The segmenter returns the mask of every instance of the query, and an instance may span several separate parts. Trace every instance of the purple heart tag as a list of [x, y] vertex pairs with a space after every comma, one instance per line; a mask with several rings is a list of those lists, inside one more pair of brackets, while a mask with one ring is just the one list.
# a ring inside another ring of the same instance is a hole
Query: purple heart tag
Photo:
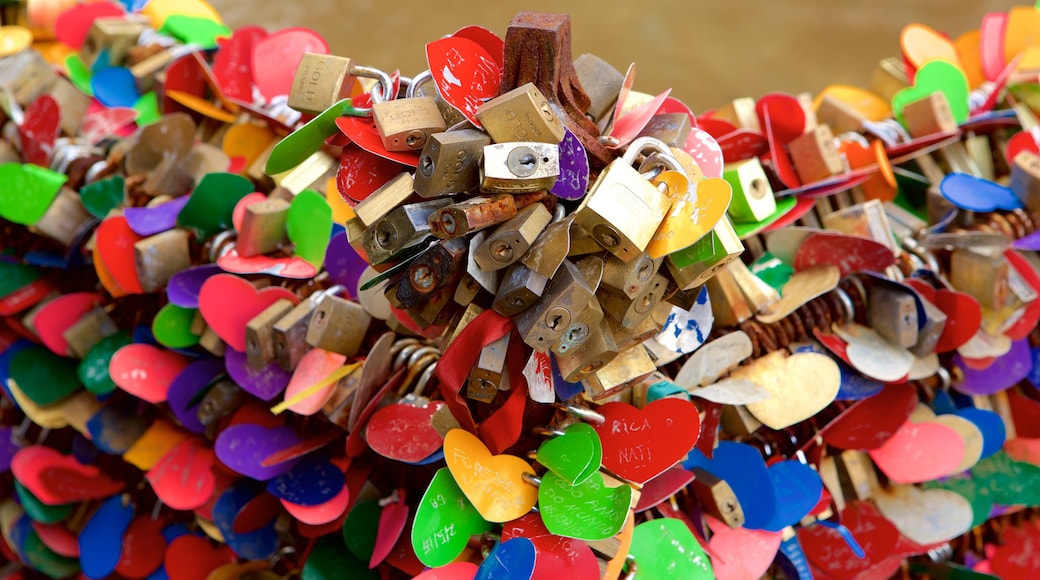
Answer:
[[1027, 340], [1013, 341], [1010, 351], [984, 370], [977, 370], [967, 367], [959, 354], [954, 357], [954, 361], [963, 371], [964, 379], [961, 383], [953, 385], [956, 390], [968, 395], [991, 395], [1007, 389], [1027, 377], [1033, 369], [1033, 360], [1032, 353]]
[[247, 355], [243, 352], [228, 348], [225, 354], [226, 369], [232, 380], [247, 392], [265, 401], [270, 401], [279, 395], [287, 386], [291, 378], [291, 373], [284, 370], [275, 362], [270, 363], [264, 369], [258, 370], [250, 366], [247, 361]]
[[323, 504], [330, 500], [341, 492], [345, 484], [345, 478], [342, 471], [330, 463], [323, 461], [301, 463], [289, 472], [269, 480], [267, 484], [267, 490], [274, 496], [294, 504], [304, 506], [315, 506]]
[[298, 444], [302, 441], [288, 425], [269, 429], [260, 425], [250, 424], [242, 424], [228, 427], [216, 439], [215, 449], [218, 459], [228, 467], [236, 472], [260, 481], [265, 481], [283, 474], [293, 469], [300, 460], [294, 459], [268, 467], [261, 466], [261, 462], [271, 455]]
[[143, 236], [149, 236], [169, 230], [176, 226], [176, 218], [189, 199], [189, 196], [184, 196], [153, 207], [144, 207], [128, 208], [124, 209], [124, 215], [130, 228], [137, 234]]
[[344, 231], [332, 237], [327, 249], [325, 259], [325, 268], [333, 284], [343, 285], [352, 299], [357, 296], [358, 283], [361, 276], [368, 266], [367, 262], [361, 258], [350, 244]]
[[0, 473], [9, 472], [11, 460], [20, 447], [14, 439], [14, 428], [8, 427], [0, 428]]
[[167, 398], [171, 410], [175, 416], [186, 429], [194, 433], [201, 434], [205, 432], [205, 427], [198, 417], [198, 410], [202, 398], [196, 396], [206, 388], [219, 376], [225, 372], [224, 362], [216, 357], [193, 362], [188, 366], [174, 379], [169, 388]]
[[579, 140], [570, 130], [565, 128], [565, 138], [559, 143], [560, 170], [558, 178], [550, 192], [560, 198], [570, 200], [581, 199], [585, 194], [589, 179], [590, 167], [586, 150]]
[[1017, 250], [1022, 250], [1035, 251], [1040, 250], [1040, 232], [1035, 232], [1013, 242], [1012, 247]]
[[167, 288], [167, 295], [170, 302], [183, 308], [198, 308], [198, 296], [202, 286], [208, 278], [223, 271], [220, 267], [214, 264], [208, 264], [185, 269], [170, 277]]

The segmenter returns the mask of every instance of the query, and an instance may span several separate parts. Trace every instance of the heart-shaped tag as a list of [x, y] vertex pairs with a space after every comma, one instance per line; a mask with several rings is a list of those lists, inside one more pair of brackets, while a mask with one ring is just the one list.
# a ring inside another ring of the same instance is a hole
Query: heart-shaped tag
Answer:
[[554, 474], [573, 485], [579, 485], [599, 471], [602, 462], [603, 452], [599, 437], [594, 428], [584, 423], [574, 423], [566, 428], [563, 435], [552, 438], [539, 446], [536, 459]]
[[725, 214], [732, 196], [732, 189], [729, 182], [721, 178], [708, 178], [692, 184], [685, 195], [674, 203], [672, 209], [660, 226], [647, 247], [648, 254], [655, 259], [689, 247], [711, 231]]
[[395, 161], [370, 153], [358, 146], [352, 144], [344, 147], [340, 159], [340, 163], [336, 178], [337, 189], [343, 199], [349, 202], [362, 202], [373, 192], [385, 184], [392, 178], [401, 172], [402, 166]]
[[184, 196], [156, 206], [126, 208], [123, 213], [131, 230], [141, 236], [149, 236], [169, 230], [176, 226], [177, 216], [188, 201], [190, 197]]
[[448, 37], [426, 44], [427, 61], [439, 94], [446, 102], [461, 112], [476, 128], [482, 128], [475, 114], [477, 109], [486, 101], [497, 96], [503, 72], [497, 61], [483, 46], [467, 38], [457, 37]]
[[811, 512], [820, 501], [823, 490], [823, 483], [817, 471], [810, 466], [793, 460], [788, 460], [775, 463], [769, 467], [768, 472], [776, 497], [776, 509], [770, 521], [764, 528], [768, 531], [779, 532], [789, 526], [793, 526]]
[[[223, 151], [231, 160], [240, 159], [245, 168], [251, 166], [277, 138], [268, 127], [247, 123], [241, 123], [230, 126], [225, 134], [222, 146]], [[237, 171], [228, 170], [233, 174]]]
[[869, 378], [885, 382], [897, 382], [905, 378], [913, 369], [916, 359], [911, 353], [888, 342], [872, 328], [853, 323], [846, 326], [833, 325], [833, 330], [845, 343], [844, 353], [835, 352], [838, 356], [843, 356], [851, 366]]
[[990, 457], [1002, 449], [1005, 445], [1007, 433], [1003, 419], [998, 413], [989, 410], [974, 408], [966, 408], [956, 411], [957, 415], [970, 421], [979, 429], [983, 437], [983, 447], [981, 458]]
[[168, 302], [155, 316], [152, 323], [152, 333], [158, 343], [168, 348], [175, 349], [189, 348], [199, 343], [200, 336], [192, 331], [194, 320], [198, 310], [183, 308]]
[[374, 414], [366, 425], [366, 439], [372, 450], [385, 457], [408, 463], [417, 463], [429, 457], [443, 446], [443, 439], [434, 427], [433, 417], [444, 405], [443, 401], [431, 401], [421, 399], [413, 401], [405, 401], [383, 407]]
[[114, 354], [124, 347], [132, 344], [132, 338], [124, 332], [117, 332], [104, 338], [92, 347], [80, 363], [77, 369], [77, 374], [84, 387], [89, 391], [97, 395], [106, 395], [115, 390], [116, 386], [109, 373], [109, 365]]
[[312, 190], [305, 190], [294, 197], [288, 212], [286, 228], [289, 239], [293, 242], [295, 255], [305, 260], [316, 267], [320, 267], [324, 261], [332, 227], [332, 211], [328, 204], [322, 196]]
[[54, 31], [55, 37], [64, 44], [74, 49], [80, 49], [86, 39], [90, 29], [93, 25], [94, 21], [101, 18], [114, 18], [124, 16], [124, 11], [118, 4], [109, 2], [67, 6], [62, 10], [55, 10]]
[[895, 483], [915, 483], [927, 481], [952, 474], [964, 456], [964, 442], [951, 427], [932, 422], [916, 423], [908, 419], [895, 433], [891, 438], [878, 448], [869, 450], [869, 454], [879, 468]]
[[774, 559], [780, 546], [783, 534], [776, 532], [738, 528], [731, 528], [724, 523], [710, 516], [705, 516], [705, 520], [712, 534], [708, 547], [717, 556], [712, 558], [713, 573], [720, 580], [738, 580], [746, 578], [759, 578], [766, 574]]
[[712, 340], [689, 356], [674, 379], [675, 383], [689, 390], [699, 386], [715, 383], [722, 376], [738, 365], [752, 354], [753, 350], [751, 341], [747, 334], [742, 331], [737, 331]]
[[104, 266], [121, 289], [128, 293], [136, 294], [143, 293], [137, 270], [137, 264], [134, 245], [143, 238], [131, 230], [124, 216], [113, 216], [106, 219], [101, 223], [96, 232], [96, 244], [94, 252], [94, 260], [102, 262]]
[[195, 361], [188, 365], [170, 384], [167, 394], [168, 403], [172, 412], [184, 428], [193, 433], [202, 434], [206, 429], [199, 417], [199, 407], [205, 392], [225, 373], [225, 366], [223, 360], [216, 358], [208, 358]]
[[220, 267], [212, 264], [196, 266], [180, 271], [172, 276], [167, 285], [167, 296], [171, 303], [183, 308], [198, 309], [198, 297], [202, 286], [209, 277], [221, 273]]
[[926, 97], [936, 92], [941, 92], [946, 96], [953, 117], [958, 125], [968, 120], [970, 111], [968, 99], [969, 95], [969, 86], [963, 71], [955, 64], [942, 60], [933, 60], [918, 69], [913, 79], [914, 85], [903, 89], [892, 96], [892, 109], [896, 118], [905, 125], [903, 110], [909, 104]]
[[372, 556], [376, 541], [381, 510], [378, 500], [366, 500], [357, 502], [351, 510], [343, 524], [343, 536], [346, 547], [354, 556], [363, 561], [369, 561]]
[[230, 274], [219, 274], [209, 278], [203, 283], [199, 296], [199, 309], [207, 324], [233, 349], [244, 352], [246, 348], [245, 339], [245, 325], [253, 318], [279, 299], [286, 299], [295, 304], [299, 301], [291, 291], [280, 287], [269, 287], [258, 290], [246, 280]]
[[970, 531], [973, 518], [972, 506], [965, 498], [951, 491], [940, 489], [922, 490], [910, 484], [877, 490], [874, 495], [874, 501], [883, 515], [896, 526], [902, 535], [919, 544], [926, 545], [948, 541]]
[[102, 408], [87, 421], [86, 426], [91, 441], [98, 450], [113, 455], [122, 455], [135, 445], [148, 428], [148, 420], [136, 412], [135, 404], [116, 403]]
[[899, 532], [892, 523], [879, 513], [872, 503], [853, 501], [841, 513], [841, 522], [853, 536], [866, 557], [859, 557], [839, 530], [823, 525], [802, 526], [797, 529], [797, 535], [807, 557], [814, 566], [834, 578], [856, 578], [892, 554], [900, 537]]
[[968, 366], [960, 355], [955, 356], [954, 361], [964, 374], [964, 379], [954, 384], [956, 390], [969, 395], [991, 395], [1004, 390], [1016, 384], [1028, 376], [1033, 367], [1032, 353], [1026, 340], [1012, 341], [1011, 349], [1008, 353], [998, 358], [993, 364], [982, 370], [976, 370]]
[[585, 195], [589, 181], [590, 166], [586, 149], [575, 135], [565, 127], [565, 137], [559, 144], [560, 160], [560, 174], [550, 191], [554, 195], [562, 199], [572, 200], [581, 199]]
[[497, 543], [481, 564], [474, 579], [485, 580], [510, 580], [514, 579], [531, 580], [534, 573], [537, 553], [533, 542], [526, 538], [515, 538], [508, 541]]
[[528, 512], [538, 501], [538, 489], [525, 481], [521, 475], [528, 473], [534, 476], [534, 471], [525, 460], [509, 455], [492, 455], [482, 441], [475, 436], [461, 429], [453, 429], [447, 433], [444, 440], [445, 460], [459, 487], [484, 519], [490, 522], [503, 522], [515, 519]]
[[162, 535], [162, 529], [165, 525], [162, 519], [153, 519], [147, 516], [138, 516], [131, 522], [122, 539], [123, 548], [120, 559], [115, 569], [116, 573], [125, 578], [138, 579], [146, 578], [159, 569], [163, 563], [163, 557], [168, 543]]
[[123, 536], [133, 518], [134, 510], [132, 505], [125, 505], [121, 496], [113, 496], [101, 504], [84, 526], [79, 536], [80, 563], [84, 574], [91, 578], [104, 578], [114, 572], [120, 560], [123, 547]]
[[580, 484], [575, 485], [549, 471], [543, 477], [538, 490], [538, 502], [544, 524], [550, 532], [557, 535], [589, 541], [604, 540], [617, 534], [623, 527], [632, 504], [632, 487], [625, 484], [614, 487], [605, 487], [602, 475], [597, 472]]
[[563, 577], [586, 578], [594, 578], [599, 577], [598, 560], [588, 545], [579, 540], [548, 535], [530, 539], [536, 550], [535, 569], [532, 576], [532, 580], [550, 580]]
[[946, 36], [925, 25], [914, 23], [903, 28], [900, 35], [900, 45], [904, 57], [914, 69], [918, 69], [930, 61], [939, 59], [960, 65], [957, 48], [953, 42]]
[[301, 258], [295, 257], [278, 257], [263, 255], [244, 257], [239, 255], [237, 249], [233, 248], [218, 259], [217, 263], [221, 269], [227, 272], [237, 274], [264, 274], [293, 279], [305, 279], [314, 277], [317, 273], [316, 267]]
[[492, 527], [466, 498], [448, 468], [441, 468], [436, 472], [418, 505], [411, 533], [411, 543], [416, 555], [423, 564], [432, 567], [444, 566], [456, 559], [466, 547], [471, 536], [489, 531]]
[[[814, 353], [798, 353], [786, 357], [784, 351], [776, 351], [756, 360], [750, 365], [739, 367], [731, 373], [731, 378], [748, 380], [757, 385], [770, 395], [767, 399], [747, 405], [747, 409], [760, 421], [774, 429], [783, 429], [811, 417], [831, 403], [840, 389], [840, 371], [836, 363], [825, 355]], [[791, 381], [804, 376], [816, 377], [811, 386], [801, 383], [796, 388]]]
[[259, 26], [244, 26], [235, 30], [229, 38], [218, 40], [219, 49], [214, 56], [212, 66], [213, 72], [222, 93], [226, 97], [246, 101], [252, 101], [253, 76], [252, 65], [252, 56], [255, 45], [268, 36], [267, 32]]
[[301, 506], [314, 506], [323, 504], [337, 496], [342, 490], [345, 482], [343, 472], [330, 463], [319, 461], [310, 461], [299, 464], [291, 470], [268, 481], [267, 490], [276, 497]]
[[242, 533], [236, 532], [234, 523], [239, 515], [261, 493], [252, 482], [240, 480], [217, 497], [212, 507], [212, 520], [224, 542], [241, 558], [247, 560], [265, 560], [275, 555], [278, 549], [279, 538], [275, 529], [273, 516], [267, 525], [255, 530]]
[[75, 361], [57, 356], [45, 349], [37, 347], [31, 347], [16, 351], [9, 361], [8, 378], [16, 384], [23, 394], [38, 406], [52, 405], [69, 396], [80, 388]]
[[208, 577], [210, 573], [223, 565], [234, 562], [236, 557], [233, 551], [227, 546], [214, 547], [206, 538], [191, 534], [185, 534], [171, 541], [167, 549], [164, 559], [164, 568], [170, 580], [195, 580]]
[[388, 151], [383, 144], [377, 127], [372, 119], [368, 117], [361, 117], [351, 116], [349, 117], [340, 117], [335, 120], [335, 125], [339, 128], [340, 132], [348, 138], [361, 149], [368, 153], [394, 162], [412, 167], [417, 167], [419, 159], [419, 152], [413, 151]]
[[131, 344], [120, 349], [113, 355], [109, 364], [108, 371], [113, 382], [122, 389], [152, 404], [157, 404], [166, 400], [169, 386], [189, 363], [187, 358], [177, 353], [145, 344]]
[[962, 173], [948, 173], [940, 183], [940, 193], [950, 202], [961, 209], [985, 212], [994, 211], [999, 209], [1009, 211], [1023, 208], [1022, 203], [1010, 188], [982, 178]]
[[54, 552], [59, 555], [71, 558], [77, 558], [80, 556], [79, 549], [78, 538], [69, 530], [63, 525], [59, 524], [44, 524], [33, 521], [33, 528], [39, 537], [42, 543]]
[[396, 546], [400, 544], [403, 532], [406, 526], [409, 515], [409, 505], [399, 496], [396, 501], [392, 501], [381, 508], [378, 525], [378, 531], [369, 562], [369, 567], [373, 569], [388, 558]]
[[291, 427], [285, 426], [270, 429], [259, 425], [249, 424], [238, 424], [227, 428], [217, 437], [215, 451], [220, 461], [236, 472], [260, 481], [265, 481], [290, 471], [299, 460], [292, 460], [269, 466], [262, 465], [263, 460], [276, 452], [299, 443], [300, 439], [294, 433]]
[[45, 94], [38, 97], [25, 109], [23, 121], [18, 128], [21, 141], [23, 161], [42, 167], [48, 167], [54, 144], [60, 133], [61, 115], [59, 104], [51, 95]]
[[95, 71], [91, 79], [91, 85], [92, 93], [99, 102], [107, 107], [129, 108], [133, 107], [140, 97], [137, 87], [136, 80], [132, 72], [127, 67], [105, 67]]
[[41, 219], [67, 179], [65, 175], [31, 164], [5, 163], [0, 165], [0, 179], [5, 185], [0, 196], [0, 216], [12, 222], [25, 225], [33, 225]]
[[[328, 54], [329, 50], [328, 44], [321, 35], [309, 29], [296, 27], [284, 29], [254, 42], [251, 59], [253, 83], [267, 101], [277, 96], [289, 94], [295, 72], [305, 53]], [[251, 97], [244, 100], [252, 100]]]
[[700, 418], [696, 407], [686, 399], [666, 398], [651, 403], [640, 410], [626, 403], [614, 402], [601, 406], [599, 412], [605, 417], [605, 422], [594, 427], [602, 442], [604, 467], [623, 478], [638, 483], [644, 483], [667, 469], [683, 458], [696, 443], [700, 433]]
[[[43, 524], [55, 524], [64, 520], [74, 511], [76, 504], [63, 504], [52, 506], [45, 504], [20, 482], [15, 479], [14, 488], [18, 503], [29, 517], [35, 522]], [[76, 549], [78, 550], [78, 543]]]
[[640, 571], [646, 577], [655, 578], [714, 579], [712, 563], [689, 528], [680, 520], [669, 518], [661, 518], [642, 523], [635, 527], [630, 553], [635, 559]]
[[744, 527], [750, 529], [763, 529], [770, 521], [776, 511], [776, 494], [770, 479], [765, 462], [760, 452], [750, 445], [728, 441], [721, 441], [716, 448], [710, 461], [699, 449], [693, 450], [682, 466], [691, 471], [700, 467], [728, 483], [737, 497], [745, 516]]
[[1029, 463], [1022, 463], [1012, 460], [1008, 453], [1000, 452], [990, 457], [982, 460], [971, 470], [971, 475], [979, 485], [986, 488], [995, 503], [1006, 506], [1023, 504], [1030, 505], [1040, 502], [1037, 497], [1040, 493], [1037, 488], [1040, 477], [1040, 467]]
[[896, 262], [892, 250], [883, 244], [868, 238], [830, 232], [818, 232], [809, 235], [803, 242], [795, 255], [793, 265], [796, 271], [822, 265], [832, 265], [838, 267], [842, 276], [858, 272], [882, 272]]
[[100, 298], [97, 294], [86, 292], [77, 292], [63, 295], [48, 302], [38, 309], [33, 320], [33, 326], [41, 341], [55, 354], [62, 356], [71, 356], [68, 345], [64, 335], [65, 331], [79, 321], [81, 317], [99, 303]]
[[990, 491], [982, 482], [970, 477], [953, 477], [941, 481], [927, 482], [922, 486], [924, 490], [937, 489], [943, 489], [951, 491], [965, 498], [971, 504], [973, 513], [973, 527], [984, 524], [988, 519], [994, 507], [994, 503]]
[[[158, 498], [171, 508], [181, 510], [197, 509], [210, 501], [215, 489], [216, 481], [212, 471], [216, 457], [212, 449], [205, 447], [199, 439], [189, 438], [182, 441], [160, 459], [148, 472], [146, 476]], [[184, 483], [191, 482], [190, 486]]]
[[614, 118], [613, 126], [610, 132], [610, 136], [618, 140], [618, 144], [611, 147], [618, 149], [626, 145], [636, 138], [662, 106], [672, 92], [670, 88], [633, 108], [625, 107], [623, 113]]
[[[313, 415], [323, 407], [335, 389], [339, 381], [338, 377], [343, 377], [348, 370], [343, 367], [346, 359], [344, 355], [315, 348], [309, 351], [302, 357], [289, 382], [285, 394], [285, 402], [288, 403], [287, 408], [300, 415]], [[318, 391], [313, 390], [315, 386], [319, 387]]]
[[1033, 578], [1040, 572], [1040, 564], [1035, 547], [1037, 539], [1037, 533], [1035, 529], [1010, 527], [1003, 533], [1002, 544], [994, 549], [990, 560], [993, 574], [1000, 578]]
[[279, 395], [287, 386], [291, 378], [290, 374], [279, 366], [277, 362], [273, 361], [264, 368], [258, 370], [251, 367], [248, 363], [246, 353], [231, 349], [227, 349], [224, 359], [229, 376], [245, 391], [264, 401], [270, 401]]
[[74, 457], [63, 455], [59, 452], [50, 448], [39, 446], [30, 446], [21, 449], [12, 459], [11, 470], [17, 480], [45, 504], [53, 506], [83, 501], [105, 498], [121, 491], [124, 486], [122, 482], [113, 480], [102, 474], [98, 467], [79, 464]]
[[825, 443], [841, 449], [876, 449], [890, 439], [909, 417], [918, 401], [914, 389], [906, 384], [886, 386], [879, 394], [860, 400], [827, 426], [822, 433]]
[[200, 180], [191, 194], [189, 200], [179, 213], [177, 219], [177, 225], [192, 229], [196, 232], [198, 239], [207, 239], [222, 231], [231, 229], [233, 225], [232, 220], [233, 211], [238, 201], [255, 190], [252, 182], [242, 176], [229, 173], [208, 173]]

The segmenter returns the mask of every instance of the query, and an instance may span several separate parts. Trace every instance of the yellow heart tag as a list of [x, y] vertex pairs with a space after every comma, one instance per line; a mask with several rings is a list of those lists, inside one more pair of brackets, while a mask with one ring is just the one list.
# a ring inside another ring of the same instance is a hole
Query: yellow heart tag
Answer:
[[726, 213], [732, 196], [731, 185], [723, 178], [713, 178], [703, 180], [692, 184], [686, 194], [677, 200], [651, 240], [646, 250], [652, 259], [656, 259], [691, 246], [710, 231]]
[[[838, 393], [841, 383], [840, 370], [836, 363], [826, 355], [815, 353], [802, 353], [786, 356], [785, 351], [776, 351], [756, 360], [752, 364], [739, 367], [731, 373], [731, 378], [741, 378], [751, 381], [769, 393], [770, 398], [746, 405], [747, 409], [762, 423], [773, 429], [783, 429], [812, 417], [832, 402]], [[804, 377], [813, 377], [812, 381], [806, 381]]]
[[523, 480], [523, 473], [535, 474], [532, 468], [525, 460], [509, 455], [493, 456], [487, 448], [477, 437], [462, 429], [452, 429], [444, 438], [444, 452], [447, 466], [462, 491], [486, 521], [500, 523], [516, 519], [528, 513], [537, 503], [539, 489]]
[[148, 471], [179, 444], [189, 436], [186, 432], [175, 427], [165, 420], [158, 420], [149, 427], [138, 441], [124, 454], [123, 459], [135, 466], [142, 471]]
[[902, 31], [900, 39], [901, 47], [904, 55], [915, 68], [919, 68], [931, 60], [945, 60], [960, 67], [959, 55], [955, 45], [951, 40], [925, 25], [915, 23], [907, 25]]

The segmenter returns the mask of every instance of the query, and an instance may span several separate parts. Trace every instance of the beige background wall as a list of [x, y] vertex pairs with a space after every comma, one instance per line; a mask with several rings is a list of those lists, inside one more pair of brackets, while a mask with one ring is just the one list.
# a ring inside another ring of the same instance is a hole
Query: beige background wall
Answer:
[[865, 86], [876, 63], [883, 57], [898, 55], [898, 35], [905, 23], [921, 22], [955, 37], [978, 26], [985, 12], [1005, 11], [1028, 0], [647, 0], [622, 2], [543, 0], [308, 0], [304, 2], [267, 0], [211, 0], [232, 27], [253, 22], [274, 30], [290, 26], [309, 26], [326, 36], [335, 54], [352, 57], [360, 63], [387, 69], [400, 68], [405, 76], [425, 69], [423, 44], [467, 25], [480, 24], [503, 36], [513, 15], [520, 10], [563, 12], [571, 14], [574, 56], [592, 51], [623, 71], [632, 60], [639, 66], [635, 90], [656, 93], [668, 87], [698, 112], [715, 107], [729, 99], [775, 92], [817, 91], [830, 83], [844, 83]]

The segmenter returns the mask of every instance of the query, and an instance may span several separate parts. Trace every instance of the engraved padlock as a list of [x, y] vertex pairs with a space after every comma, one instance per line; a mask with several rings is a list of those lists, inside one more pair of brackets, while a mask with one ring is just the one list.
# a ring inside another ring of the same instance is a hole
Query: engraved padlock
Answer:
[[371, 317], [359, 303], [326, 292], [320, 300], [310, 320], [305, 340], [310, 346], [350, 357], [356, 355], [371, 322]]
[[296, 69], [289, 94], [288, 106], [302, 113], [317, 115], [323, 112], [339, 101], [350, 96], [357, 77], [375, 78], [381, 89], [372, 93], [374, 103], [388, 100], [393, 97], [391, 93], [393, 84], [386, 73], [374, 68], [356, 65], [348, 58], [325, 54], [305, 53]]
[[510, 142], [485, 146], [483, 150], [483, 162], [480, 168], [480, 191], [495, 193], [529, 193], [551, 189], [559, 176], [560, 168], [559, 149], [558, 145], [535, 142]]
[[145, 238], [134, 243], [134, 256], [139, 279], [144, 292], [152, 292], [164, 288], [171, 277], [175, 274], [190, 267], [191, 261], [189, 246], [189, 235], [187, 231], [179, 228], [176, 228]]
[[388, 261], [396, 254], [421, 242], [430, 236], [429, 218], [437, 210], [451, 204], [447, 198], [401, 205], [377, 220], [369, 227], [364, 230], [361, 237], [361, 245], [370, 264], [377, 265]]
[[[583, 275], [573, 263], [565, 261], [549, 284], [544, 296], [531, 307], [513, 317], [524, 342], [539, 352], [546, 352], [564, 345], [564, 351], [582, 344], [598, 325], [603, 316], [602, 311]], [[598, 310], [599, 319], [594, 315]]]
[[565, 133], [563, 123], [541, 91], [532, 83], [526, 83], [483, 104], [476, 111], [476, 115], [484, 129], [495, 143], [516, 142], [540, 142], [556, 145], [563, 140]]
[[386, 215], [403, 203], [414, 194], [413, 177], [410, 173], [402, 172], [381, 186], [354, 207], [354, 212], [364, 225], [371, 227], [380, 218]]
[[950, 108], [950, 104], [945, 94], [941, 91], [936, 91], [927, 96], [904, 105], [902, 112], [905, 127], [913, 138], [923, 137], [939, 133], [952, 133], [957, 131], [957, 123]]
[[646, 150], [654, 151], [674, 169], [681, 172], [681, 167], [671, 154], [665, 144], [655, 139], [643, 137], [633, 141], [623, 157], [612, 162], [602, 171], [575, 213], [575, 223], [590, 233], [603, 248], [624, 261], [633, 260], [644, 251], [671, 207], [672, 201], [666, 193], [648, 181], [632, 166], [639, 154]]
[[584, 380], [614, 360], [622, 350], [617, 343], [613, 334], [610, 329], [610, 322], [605, 318], [585, 342], [563, 353], [558, 353], [554, 357], [563, 378], [568, 382], [574, 383]]
[[430, 198], [470, 192], [476, 189], [480, 183], [480, 168], [484, 147], [490, 144], [490, 137], [485, 133], [476, 129], [463, 129], [431, 134], [423, 147], [416, 170], [414, 181], [414, 189], [421, 197]]
[[276, 359], [274, 325], [293, 310], [294, 306], [288, 299], [280, 299], [251, 319], [246, 325], [246, 352], [248, 364], [255, 369], [262, 369]]
[[276, 250], [287, 241], [286, 226], [290, 203], [280, 198], [270, 198], [261, 202], [249, 205], [245, 209], [236, 243], [236, 250], [241, 257], [251, 257], [269, 253]]
[[731, 486], [725, 481], [712, 474], [706, 470], [698, 467], [693, 469], [695, 480], [690, 486], [703, 512], [712, 516], [734, 529], [742, 526], [745, 520], [741, 504]]
[[824, 124], [792, 140], [787, 146], [799, 178], [803, 184], [811, 183], [822, 180], [842, 172], [844, 168], [841, 156], [836, 147], [834, 136], [829, 126]]
[[723, 216], [710, 232], [692, 245], [669, 255], [665, 259], [665, 266], [680, 290], [690, 290], [701, 286], [743, 253], [744, 247], [728, 216]]
[[444, 132], [447, 128], [436, 102], [433, 97], [414, 97], [392, 100], [373, 104], [373, 118], [382, 143], [388, 151], [413, 151], [422, 150], [431, 134]]
[[514, 217], [495, 228], [475, 251], [474, 260], [479, 267], [486, 271], [496, 271], [507, 267], [520, 260], [537, 237], [552, 220], [552, 215], [543, 204], [536, 203], [523, 208]]
[[737, 223], [754, 223], [762, 221], [771, 215], [776, 211], [776, 204], [774, 195], [768, 179], [757, 157], [725, 165], [723, 177], [732, 187], [732, 200], [727, 211], [729, 216]]

